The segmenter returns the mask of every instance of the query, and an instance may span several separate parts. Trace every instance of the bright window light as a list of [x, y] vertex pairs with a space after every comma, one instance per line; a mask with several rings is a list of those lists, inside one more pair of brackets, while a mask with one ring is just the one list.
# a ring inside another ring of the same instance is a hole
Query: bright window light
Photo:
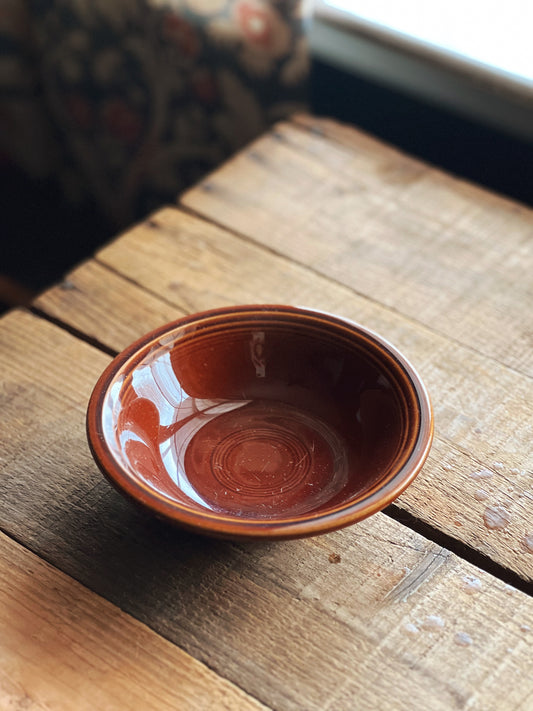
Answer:
[[494, 71], [510, 74], [517, 78], [533, 81], [533, 0], [425, 0], [335, 0], [321, 0], [322, 4], [336, 9], [360, 19], [430, 45], [435, 48], [482, 65]]

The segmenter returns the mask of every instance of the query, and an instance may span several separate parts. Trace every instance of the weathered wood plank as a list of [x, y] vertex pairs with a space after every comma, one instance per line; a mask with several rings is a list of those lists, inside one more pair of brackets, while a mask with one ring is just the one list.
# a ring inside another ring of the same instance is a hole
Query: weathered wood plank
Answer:
[[156, 325], [174, 320], [185, 314], [184, 310], [165, 301], [146, 290], [141, 290], [127, 279], [94, 260], [90, 260], [72, 271], [64, 281], [41, 294], [34, 302], [35, 307], [43, 310], [50, 316], [59, 319], [89, 338], [99, 342], [112, 349], [120, 350], [139, 336], [150, 330]]
[[359, 525], [320, 538], [277, 544], [239, 545], [208, 540], [174, 530], [135, 511], [100, 477], [85, 445], [83, 413], [87, 394], [106, 356], [54, 326], [26, 313], [14, 313], [3, 319], [1, 343], [4, 393], [9, 392], [2, 404], [7, 435], [2, 466], [0, 512], [2, 527], [49, 561], [154, 629], [264, 703], [279, 709], [350, 709], [357, 698], [358, 708], [441, 709], [477, 707], [490, 709], [525, 708], [533, 690], [526, 657], [533, 619], [531, 599], [383, 515], [377, 515]]
[[[282, 301], [331, 311], [353, 319], [377, 331], [396, 344], [418, 367], [432, 394], [436, 420], [436, 439], [430, 458], [420, 476], [397, 503], [421, 520], [460, 540], [527, 579], [533, 579], [533, 556], [523, 541], [533, 532], [530, 516], [533, 476], [533, 380], [454, 342], [291, 261], [196, 218], [167, 208], [102, 250], [97, 257], [114, 270], [122, 271], [149, 292], [159, 292], [168, 304], [175, 303], [177, 310], [194, 311], [229, 303]], [[143, 303], [142, 290], [135, 297], [132, 282], [124, 283], [131, 298], [110, 310], [106, 318], [105, 294], [120, 292], [121, 287], [113, 272], [91, 269], [103, 282], [80, 292], [74, 315], [52, 291], [39, 301], [42, 308], [80, 328], [78, 313], [85, 313], [95, 322], [90, 333], [118, 351], [149, 328], [161, 324], [158, 307], [150, 318], [150, 301], [146, 301], [146, 319], [136, 322], [134, 304]], [[486, 511], [501, 507], [510, 515], [504, 530], [489, 530], [485, 524]], [[83, 278], [83, 268], [73, 278], [77, 284]], [[98, 303], [97, 318], [93, 318], [95, 297]], [[104, 279], [113, 274], [109, 287]], [[475, 475], [486, 469], [481, 479]]]
[[0, 518], [2, 527], [40, 555], [166, 637], [261, 701], [278, 709], [347, 709], [355, 707], [406, 710], [469, 708], [499, 709], [512, 707], [526, 711], [533, 690], [528, 655], [533, 616], [531, 599], [380, 513], [357, 526], [314, 539], [284, 543], [238, 545], [204, 539], [172, 529], [134, 510], [100, 477], [85, 445], [84, 410], [88, 393], [107, 357], [57, 327], [25, 313], [13, 313], [1, 321], [2, 407], [5, 432], [1, 476]]
[[282, 124], [241, 153], [183, 196], [182, 203], [197, 213], [327, 275], [433, 329], [525, 373], [533, 374], [533, 281], [533, 211], [458, 180], [402, 154], [357, 131], [314, 119], [305, 131], [301, 125]]
[[258, 710], [264, 707], [180, 649], [113, 605], [40, 559], [4, 535], [0, 533], [0, 708], [5, 709], [42, 709], [92, 711], [96, 709], [135, 711], [148, 708], [153, 710], [198, 709]]

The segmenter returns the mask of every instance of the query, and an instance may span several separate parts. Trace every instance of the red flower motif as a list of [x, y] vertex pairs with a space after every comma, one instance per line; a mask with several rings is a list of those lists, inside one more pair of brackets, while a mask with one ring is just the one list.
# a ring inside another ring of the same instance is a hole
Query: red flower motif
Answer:
[[269, 14], [266, 10], [255, 4], [245, 0], [237, 5], [235, 11], [237, 20], [240, 25], [244, 35], [249, 42], [266, 49], [272, 44], [272, 31], [271, 18]]
[[195, 58], [198, 54], [200, 50], [200, 43], [197, 35], [192, 25], [174, 13], [170, 12], [165, 14], [163, 21], [163, 36], [177, 45], [184, 56], [191, 58]]
[[109, 102], [103, 109], [103, 120], [110, 133], [115, 137], [127, 143], [132, 143], [138, 139], [142, 129], [142, 121], [138, 113], [134, 111], [122, 100], [117, 99]]
[[213, 76], [210, 72], [203, 70], [199, 70], [191, 79], [193, 93], [203, 104], [211, 104], [216, 101], [218, 94], [217, 86]]

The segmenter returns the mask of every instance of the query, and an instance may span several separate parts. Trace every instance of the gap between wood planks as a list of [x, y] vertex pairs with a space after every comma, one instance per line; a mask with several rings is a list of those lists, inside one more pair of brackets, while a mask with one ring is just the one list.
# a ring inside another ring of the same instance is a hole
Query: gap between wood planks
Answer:
[[[520, 577], [520, 575], [500, 564], [463, 542], [451, 536], [423, 521], [395, 504], [391, 504], [381, 512], [427, 539], [447, 549], [460, 558], [479, 568], [530, 596], [533, 596], [533, 585]], [[118, 351], [112, 349], [68, 324], [64, 323], [61, 319], [50, 316], [40, 308], [32, 306], [29, 310], [35, 315], [61, 328], [80, 340], [81, 340], [112, 357], [117, 355]], [[136, 285], [145, 290], [144, 287]], [[26, 544], [17, 541], [22, 545]]]
[[117, 356], [119, 352], [109, 347], [97, 339], [86, 334], [69, 324], [56, 317], [49, 315], [40, 308], [35, 306], [30, 306], [28, 309], [31, 313], [38, 317], [43, 319], [67, 332], [82, 341], [112, 357]]
[[513, 571], [494, 561], [489, 557], [446, 533], [417, 518], [412, 514], [393, 503], [381, 512], [424, 537], [454, 553], [454, 554], [506, 583], [520, 590], [529, 596], [533, 596], [533, 585]]
[[[65, 608], [72, 609], [68, 606], [72, 603], [77, 614], [67, 613], [72, 616], [74, 635], [73, 639], [83, 644], [83, 634], [87, 635], [85, 641], [88, 645], [84, 652], [93, 650], [96, 637], [91, 632], [91, 619], [96, 620], [96, 617], [90, 618], [91, 609], [97, 613], [102, 613], [114, 627], [115, 632], [140, 630], [146, 644], [145, 652], [146, 670], [149, 676], [152, 672], [151, 663], [156, 653], [162, 651], [163, 655], [158, 666], [162, 669], [172, 663], [180, 663], [182, 668], [181, 673], [185, 674], [189, 673], [189, 680], [197, 674], [202, 674], [202, 666], [212, 672], [215, 678], [209, 677], [203, 679], [204, 685], [202, 689], [202, 695], [218, 692], [217, 702], [222, 703], [224, 709], [243, 709], [261, 711], [270, 711], [271, 707], [266, 705], [259, 699], [237, 683], [229, 679], [227, 675], [221, 673], [209, 660], [201, 661], [193, 656], [169, 637], [155, 630], [149, 625], [129, 613], [123, 611], [115, 603], [104, 597], [97, 591], [92, 589], [76, 578], [57, 566], [56, 562], [49, 560], [46, 556], [35, 550], [26, 542], [20, 540], [17, 536], [0, 526], [1, 533], [23, 551], [30, 555], [27, 565], [24, 569], [23, 575], [39, 577], [43, 570], [42, 565], [47, 566], [44, 570], [46, 591], [42, 598], [44, 605], [39, 616], [39, 622], [43, 623], [44, 632], [31, 636], [37, 639], [37, 645], [44, 649], [46, 644], [45, 638], [50, 635], [46, 628], [55, 623], [55, 612], [49, 605], [55, 594], [59, 595], [66, 590], [75, 595]], [[20, 674], [15, 673], [16, 680], [8, 673], [6, 678], [13, 683], [13, 687], [22, 686], [24, 700], [31, 698], [33, 702], [30, 707], [44, 711], [49, 708], [48, 703], [42, 706], [37, 697], [45, 698], [47, 682], [54, 677], [47, 677], [46, 672], [41, 676], [39, 668], [36, 680], [37, 686], [26, 692], [24, 683], [20, 684]], [[114, 690], [113, 680], [108, 683], [103, 682], [102, 688], [98, 688], [98, 693], [103, 695], [103, 700], [108, 700], [106, 707], [115, 707], [111, 696]], [[6, 695], [5, 681], [0, 671], [0, 707], [4, 708], [2, 702], [8, 701], [9, 689]], [[114, 651], [112, 645], [104, 632], [103, 638], [104, 644], [100, 661], [104, 662], [107, 654]], [[69, 679], [81, 679], [82, 672], [74, 670], [73, 674], [67, 670], [65, 678], [61, 681], [67, 680], [67, 688]], [[190, 688], [185, 684], [185, 690], [182, 701], [190, 701], [187, 696], [198, 697], [197, 693], [190, 694]], [[36, 613], [35, 607], [30, 596], [29, 605], [24, 611], [31, 615]], [[167, 704], [161, 696], [155, 695], [155, 707], [160, 708], [160, 701], [167, 709]], [[58, 708], [71, 708], [61, 704], [61, 684], [58, 688], [60, 695], [54, 702], [54, 708], [57, 701]], [[139, 680], [134, 680], [131, 689], [135, 693], [136, 687], [140, 689]], [[82, 663], [89, 663], [90, 655], [79, 657]], [[85, 591], [80, 595], [77, 594], [76, 585], [80, 585]], [[235, 691], [239, 691], [243, 694], [243, 698], [233, 698]], [[88, 615], [89, 627], [83, 622], [82, 617]], [[15, 559], [18, 566], [23, 560], [18, 554]], [[13, 632], [13, 625], [6, 629], [7, 636]], [[204, 703], [200, 703], [203, 697], [197, 700], [203, 710], [206, 699], [204, 695]], [[34, 660], [31, 654], [26, 661], [31, 665]], [[161, 673], [160, 679], [156, 676], [155, 681], [164, 680], [164, 673]], [[51, 661], [53, 665], [55, 649], [52, 649]], [[99, 671], [97, 664], [94, 670], [97, 679]], [[170, 684], [169, 691], [172, 696], [174, 686]], [[53, 580], [46, 575], [59, 576]], [[7, 561], [0, 556], [0, 563]], [[0, 547], [4, 548], [4, 543], [0, 541]], [[8, 651], [6, 663], [10, 661]], [[165, 648], [165, 643], [169, 643], [170, 647]], [[143, 635], [143, 627], [148, 629]], [[229, 684], [227, 691], [223, 685]], [[127, 702], [127, 707], [131, 709], [131, 704]], [[16, 582], [13, 591], [17, 591]], [[45, 697], [41, 695], [44, 688]], [[75, 648], [72, 655], [76, 656]], [[136, 656], [133, 664], [138, 661]], [[1, 592], [5, 596], [5, 589]], [[102, 641], [98, 639], [97, 645]], [[32, 644], [28, 646], [31, 651]], [[228, 695], [225, 699], [224, 692]], [[1, 552], [5, 555], [5, 549]], [[119, 624], [115, 624], [118, 618]], [[54, 641], [52, 636], [52, 647]]]

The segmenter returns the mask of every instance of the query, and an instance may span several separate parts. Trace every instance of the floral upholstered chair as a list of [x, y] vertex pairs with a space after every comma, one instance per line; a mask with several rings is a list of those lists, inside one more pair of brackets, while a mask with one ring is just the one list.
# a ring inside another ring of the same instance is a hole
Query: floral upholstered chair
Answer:
[[273, 122], [305, 107], [308, 74], [305, 23], [300, 0], [2, 0], [0, 6], [0, 139], [1, 161], [36, 178], [55, 177], [60, 183], [66, 199], [78, 203], [90, 199], [119, 228], [163, 203], [174, 200], [177, 194]]

